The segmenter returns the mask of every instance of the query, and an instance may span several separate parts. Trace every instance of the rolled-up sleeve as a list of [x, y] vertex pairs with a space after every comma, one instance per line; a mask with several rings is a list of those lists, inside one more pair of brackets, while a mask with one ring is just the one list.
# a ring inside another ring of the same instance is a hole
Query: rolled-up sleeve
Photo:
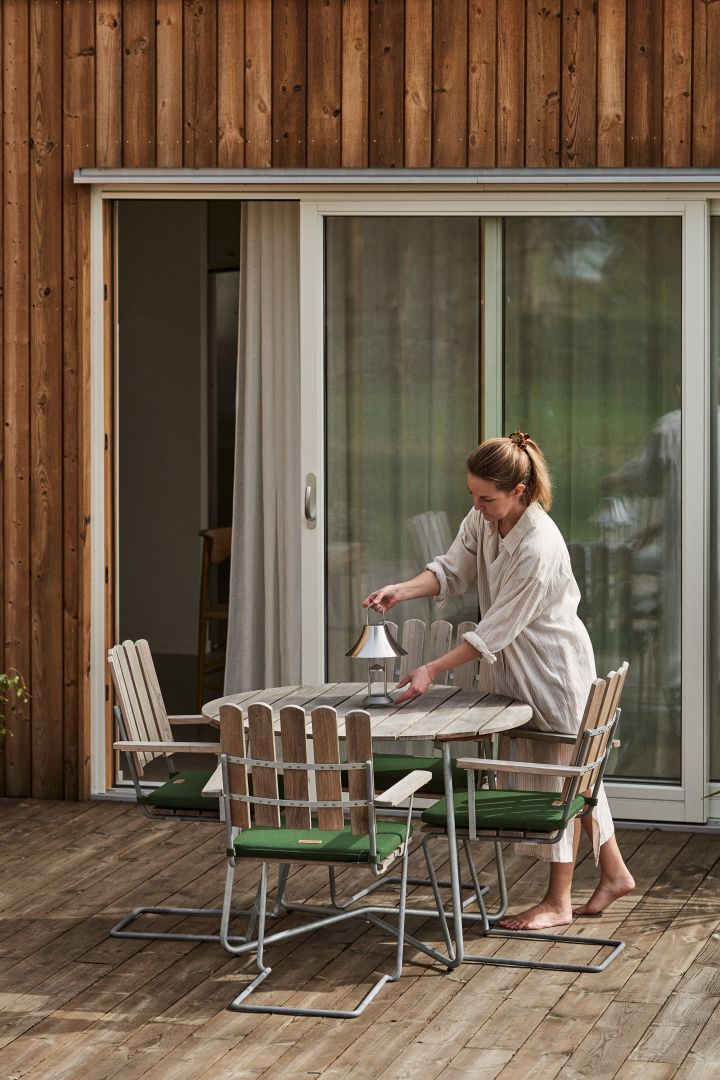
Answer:
[[438, 579], [440, 590], [435, 601], [441, 605], [452, 596], [463, 594], [472, 586], [477, 583], [477, 512], [471, 511], [463, 521], [456, 537], [447, 553], [437, 557], [427, 564], [426, 568], [432, 571]]
[[520, 558], [512, 568], [493, 603], [484, 614], [475, 629], [467, 632], [463, 637], [480, 655], [480, 659], [488, 663], [495, 663], [498, 653], [514, 640], [545, 608], [550, 587], [551, 574], [546, 563], [536, 551]]

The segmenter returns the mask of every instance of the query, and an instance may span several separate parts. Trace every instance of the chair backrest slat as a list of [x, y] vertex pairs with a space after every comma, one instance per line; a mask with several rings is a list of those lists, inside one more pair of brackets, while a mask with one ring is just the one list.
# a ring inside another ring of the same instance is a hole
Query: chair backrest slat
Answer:
[[[240, 706], [226, 703], [220, 706], [220, 740], [223, 753], [229, 755], [242, 758], [246, 757], [245, 745], [244, 717]], [[228, 761], [228, 771], [229, 791], [239, 795], [248, 795], [248, 775], [246, 765]], [[233, 799], [230, 803], [230, 819], [233, 826], [245, 830], [250, 828], [251, 823], [249, 803]]]
[[402, 656], [400, 662], [399, 678], [401, 679], [409, 672], [420, 666], [423, 661], [423, 650], [426, 628], [425, 622], [418, 619], [409, 619], [404, 623], [402, 645], [406, 651], [406, 655]]
[[[475, 688], [479, 662], [475, 660], [462, 665], [454, 669], [453, 674], [453, 684], [458, 687], [465, 689], [471, 689]], [[470, 621], [464, 621], [458, 625], [456, 633], [456, 645], [462, 644], [464, 639], [464, 634], [475, 629], [476, 624]]]
[[[340, 762], [336, 709], [321, 706], [312, 711], [312, 728], [314, 759], [317, 764], [334, 764]], [[317, 801], [339, 801], [342, 796], [341, 776], [339, 770], [316, 772]], [[320, 830], [343, 830], [344, 824], [343, 807], [318, 808], [317, 823]]]
[[[372, 760], [372, 747], [370, 715], [364, 711], [353, 711], [346, 716], [346, 747], [348, 763], [364, 763]], [[368, 799], [367, 771], [351, 770], [348, 774], [348, 791], [350, 800]], [[363, 807], [350, 807], [351, 831], [353, 835], [364, 835], [369, 832], [370, 826], [368, 806]]]
[[163, 741], [169, 741], [173, 739], [172, 730], [168, 718], [160, 687], [148, 642], [144, 639], [139, 639], [136, 643], [137, 654], [142, 668], [156, 726]]
[[[135, 688], [124, 647], [118, 644], [110, 650], [111, 668], [114, 683], [126, 729], [130, 740], [135, 741], [147, 741], [149, 736]], [[157, 755], [153, 753], [142, 752], [136, 755], [136, 765], [139, 776], [143, 776], [143, 767]]]
[[[303, 708], [295, 706], [286, 706], [280, 710], [281, 749], [283, 761], [295, 763], [307, 762], [307, 741], [305, 715]], [[287, 769], [283, 774], [283, 799], [309, 801], [308, 771]], [[286, 807], [284, 813], [286, 827], [296, 829], [309, 829], [311, 825], [311, 814], [308, 806], [301, 807]]]
[[165, 741], [165, 734], [158, 725], [151, 704], [145, 677], [135, 643], [127, 639], [122, 645], [133, 681], [135, 691], [139, 705], [140, 713], [148, 739], [154, 741], [158, 740]]
[[[429, 662], [448, 652], [451, 646], [452, 636], [452, 624], [446, 620], [437, 620], [431, 624], [429, 646], [425, 656], [425, 663]], [[447, 685], [449, 672], [443, 672], [434, 681], [440, 685]]]
[[[625, 661], [617, 671], [611, 671], [606, 678], [593, 680], [574, 748], [573, 764], [582, 767], [602, 758], [606, 752], [611, 732], [606, 731], [586, 739], [586, 732], [611, 724], [618, 706], [628, 667]], [[587, 792], [592, 790], [604, 766], [598, 765], [581, 777], [577, 790], [581, 792]], [[561, 800], [567, 800], [573, 783], [572, 778], [568, 778], [564, 783]], [[583, 749], [583, 742], [588, 743]]]
[[[607, 724], [612, 721], [618, 707], [628, 667], [625, 661], [609, 681], [608, 689], [604, 703], [602, 725]], [[595, 736], [590, 741], [588, 761], [598, 760], [605, 753], [610, 736], [609, 731], [608, 734]], [[586, 783], [588, 789], [592, 790], [602, 767], [598, 765], [590, 774]]]
[[[389, 658], [385, 661], [386, 677], [389, 682], [395, 682], [396, 678], [395, 674], [398, 658], [393, 656]], [[394, 622], [386, 620], [386, 626], [391, 635], [398, 641], [398, 625]]]
[[[252, 759], [276, 761], [272, 710], [270, 706], [262, 703], [250, 704], [248, 711], [248, 726]], [[253, 796], [278, 800], [277, 767], [254, 766], [252, 772]], [[271, 805], [253, 804], [255, 824], [261, 827], [280, 827], [280, 807]]]

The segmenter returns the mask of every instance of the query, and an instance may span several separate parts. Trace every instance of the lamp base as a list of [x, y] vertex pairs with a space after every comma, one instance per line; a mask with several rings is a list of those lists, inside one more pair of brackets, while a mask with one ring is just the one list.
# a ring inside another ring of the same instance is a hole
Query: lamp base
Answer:
[[366, 695], [361, 704], [364, 707], [375, 707], [391, 705], [394, 703], [392, 698], [388, 694], [380, 693]]

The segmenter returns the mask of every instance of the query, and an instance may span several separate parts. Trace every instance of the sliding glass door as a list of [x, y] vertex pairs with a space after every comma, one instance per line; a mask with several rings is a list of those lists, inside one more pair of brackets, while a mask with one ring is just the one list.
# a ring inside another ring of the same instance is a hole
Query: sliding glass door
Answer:
[[[451, 540], [468, 507], [464, 459], [478, 439], [520, 428], [530, 432], [546, 451], [555, 484], [553, 515], [566, 539], [582, 596], [580, 613], [589, 629], [601, 673], [629, 659], [630, 674], [624, 700], [620, 750], [611, 761], [609, 788], [617, 815], [638, 820], [700, 821], [706, 816], [705, 781], [708, 476], [706, 314], [707, 217], [703, 202], [579, 199], [575, 213], [557, 200], [415, 199], [338, 199], [302, 209], [303, 418], [303, 475], [317, 485], [318, 514], [304, 533], [304, 619], [316, 629], [303, 640], [305, 678], [358, 679], [345, 656], [364, 617], [360, 601], [372, 588], [411, 576]], [[467, 595], [449, 613], [421, 601], [393, 613], [398, 619], [475, 618], [475, 597]]]

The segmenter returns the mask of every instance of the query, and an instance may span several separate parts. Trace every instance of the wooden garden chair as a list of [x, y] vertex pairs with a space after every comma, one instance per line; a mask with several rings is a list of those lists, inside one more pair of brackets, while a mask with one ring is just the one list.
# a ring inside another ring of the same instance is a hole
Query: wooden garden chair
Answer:
[[[457, 837], [494, 842], [509, 841], [545, 845], [559, 842], [568, 828], [573, 828], [575, 820], [590, 814], [596, 802], [610, 752], [618, 743], [612, 738], [620, 715], [619, 702], [628, 667], [625, 661], [618, 670], [592, 683], [577, 737], [570, 737], [574, 745], [572, 760], [568, 765], [485, 758], [460, 758], [456, 765], [467, 772], [467, 789], [454, 795], [453, 810]], [[471, 961], [490, 964], [583, 972], [603, 971], [622, 951], [625, 943], [619, 940], [522, 930], [516, 931], [492, 928], [481, 897], [481, 915], [463, 915], [465, 919], [480, 920], [486, 936], [588, 945], [597, 950], [606, 946], [611, 951], [597, 964], [576, 964], [534, 960], [516, 960], [498, 955], [489, 957], [463, 954], [462, 928], [456, 928], [456, 962]], [[488, 770], [492, 774], [530, 774], [565, 778], [562, 792], [490, 788], [477, 791], [474, 780], [476, 770]], [[422, 813], [427, 836], [448, 830], [448, 805], [444, 799]], [[425, 850], [430, 873], [434, 876], [430, 854]], [[527, 737], [528, 729], [521, 729], [522, 737]], [[444, 919], [444, 913], [438, 904], [439, 916]]]
[[[114, 749], [121, 751], [134, 786], [138, 804], [145, 815], [151, 818], [168, 816], [200, 822], [220, 822], [219, 798], [204, 796], [201, 791], [212, 775], [211, 768], [175, 771], [173, 754], [219, 755], [221, 748], [218, 742], [175, 741], [172, 725], [193, 725], [210, 723], [204, 716], [168, 716], [164, 703], [148, 643], [142, 639], [135, 642], [127, 640], [109, 649], [108, 660], [118, 703], [113, 710], [120, 738], [113, 743]], [[129, 930], [128, 926], [144, 914], [184, 916], [221, 916], [221, 909], [211, 909], [143, 906], [134, 909], [110, 930], [111, 936], [154, 940], [219, 941], [219, 934], [199, 934]], [[142, 783], [147, 765], [159, 757], [164, 757], [168, 767], [168, 779], [159, 785], [143, 788]]]
[[[230, 1010], [344, 1018], [359, 1016], [384, 985], [400, 978], [405, 938], [405, 924], [408, 852], [412, 832], [411, 817], [414, 794], [430, 779], [426, 771], [413, 771], [382, 794], [375, 795], [369, 713], [358, 710], [345, 718], [347, 761], [340, 763], [337, 713], [333, 708], [318, 708], [312, 711], [309, 730], [305, 710], [291, 705], [280, 710], [281, 758], [277, 760], [272, 708], [262, 703], [248, 706], [249, 751], [246, 747], [245, 720], [240, 706], [227, 704], [220, 710], [221, 756], [228, 861], [220, 941], [233, 956], [255, 951], [258, 975], [229, 1005]], [[391, 930], [397, 939], [394, 971], [379, 977], [354, 1010], [289, 1007], [247, 1003], [247, 999], [272, 971], [264, 960], [264, 946], [357, 917]], [[266, 935], [267, 882], [268, 866], [276, 862], [281, 868], [279, 895], [283, 893], [289, 867], [293, 864], [315, 864], [335, 868], [362, 867], [377, 880], [399, 861], [401, 866], [400, 893], [397, 928], [381, 918], [388, 908], [363, 906], [349, 910], [292, 904], [291, 910], [315, 914], [311, 923]], [[262, 864], [254, 911], [258, 924], [247, 931], [257, 940], [236, 946], [228, 937], [235, 867], [245, 860], [259, 860]], [[406, 816], [379, 822], [376, 811], [407, 804]], [[343, 799], [340, 773], [348, 770], [348, 795]], [[313, 763], [308, 761], [307, 733], [312, 733]], [[283, 797], [279, 796], [278, 776], [283, 776]], [[253, 778], [253, 794], [249, 788], [249, 770]]]

